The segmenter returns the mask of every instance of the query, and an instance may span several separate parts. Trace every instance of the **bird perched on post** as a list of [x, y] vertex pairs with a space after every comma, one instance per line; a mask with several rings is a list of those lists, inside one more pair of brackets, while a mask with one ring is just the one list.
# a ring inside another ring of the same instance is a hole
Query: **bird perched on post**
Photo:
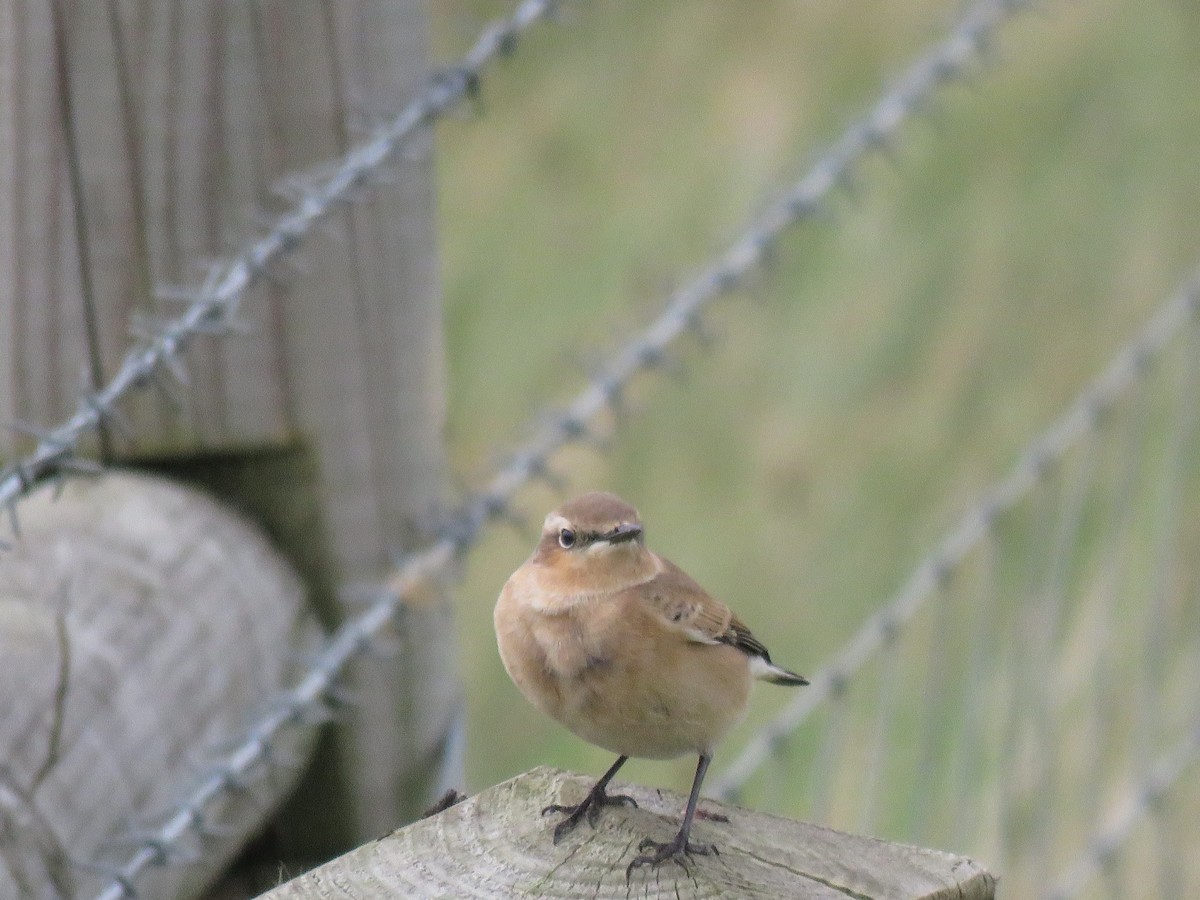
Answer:
[[493, 613], [501, 660], [512, 680], [533, 705], [587, 741], [618, 754], [618, 759], [577, 806], [548, 806], [542, 813], [566, 812], [554, 831], [555, 844], [586, 816], [592, 824], [603, 805], [635, 804], [631, 797], [606, 794], [606, 786], [629, 757], [667, 759], [694, 752], [700, 757], [680, 830], [671, 842], [644, 841], [638, 850], [651, 850], [630, 862], [626, 877], [637, 867], [716, 851], [714, 847], [688, 841], [701, 787], [715, 745], [745, 711], [752, 677], [783, 685], [804, 685], [808, 680], [773, 663], [766, 648], [735, 615], [674, 564], [646, 548], [638, 510], [612, 493], [592, 492], [573, 499], [548, 515], [533, 555], [506, 581]]

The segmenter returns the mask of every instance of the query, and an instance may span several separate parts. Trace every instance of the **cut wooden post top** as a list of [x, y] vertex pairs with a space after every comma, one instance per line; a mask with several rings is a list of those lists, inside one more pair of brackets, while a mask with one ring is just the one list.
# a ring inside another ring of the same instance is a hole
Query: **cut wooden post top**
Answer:
[[992, 900], [997, 880], [973, 859], [856, 835], [703, 799], [701, 809], [728, 816], [729, 822], [699, 819], [692, 832], [695, 841], [716, 844], [720, 855], [693, 857], [686, 867], [668, 862], [655, 869], [637, 868], [626, 883], [626, 868], [644, 837], [668, 841], [677, 830], [685, 798], [677, 793], [634, 785], [609, 788], [635, 797], [639, 808], [604, 807], [594, 829], [584, 822], [556, 846], [551, 839], [556, 818], [540, 814], [547, 804], [579, 802], [594, 780], [543, 766], [488, 789], [448, 809], [356, 849], [263, 895], [271, 900], [302, 898], [433, 897], [461, 896], [638, 898], [701, 896], [819, 900], [941, 898], [960, 900]]

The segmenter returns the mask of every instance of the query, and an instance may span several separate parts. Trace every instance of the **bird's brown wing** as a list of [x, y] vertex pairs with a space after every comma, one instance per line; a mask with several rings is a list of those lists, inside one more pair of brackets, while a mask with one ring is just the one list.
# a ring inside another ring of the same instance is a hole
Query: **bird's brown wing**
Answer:
[[708, 644], [726, 643], [736, 647], [751, 655], [766, 655], [766, 649], [738, 619], [726, 605], [712, 597], [694, 580], [670, 561], [662, 559], [662, 572], [638, 587], [644, 604], [671, 628], [680, 631], [688, 640]]
[[808, 685], [807, 679], [773, 663], [766, 647], [732, 612], [726, 605], [708, 595], [693, 579], [669, 561], [661, 558], [662, 572], [633, 589], [639, 592], [639, 600], [669, 628], [676, 629], [688, 641], [707, 644], [725, 644], [735, 647], [751, 659], [751, 672], [758, 678], [782, 685]]
[[734, 647], [751, 657], [758, 657], [772, 665], [770, 655], [766, 647], [726, 605], [712, 597], [694, 580], [670, 561], [660, 557], [663, 567], [660, 573], [639, 587], [643, 602], [670, 627], [677, 629], [689, 640], [701, 643], [716, 644], [723, 643]]
[[734, 616], [726, 633], [722, 636], [721, 640], [734, 646], [751, 656], [758, 656], [770, 662], [770, 655], [765, 645], [755, 637], [748, 627]]

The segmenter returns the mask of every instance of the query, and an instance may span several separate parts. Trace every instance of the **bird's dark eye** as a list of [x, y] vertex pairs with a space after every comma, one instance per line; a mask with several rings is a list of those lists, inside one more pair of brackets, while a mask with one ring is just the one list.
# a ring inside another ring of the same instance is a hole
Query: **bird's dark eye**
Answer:
[[576, 541], [576, 536], [575, 532], [568, 528], [564, 528], [560, 531], [558, 539], [561, 547], [568, 549], [572, 547]]

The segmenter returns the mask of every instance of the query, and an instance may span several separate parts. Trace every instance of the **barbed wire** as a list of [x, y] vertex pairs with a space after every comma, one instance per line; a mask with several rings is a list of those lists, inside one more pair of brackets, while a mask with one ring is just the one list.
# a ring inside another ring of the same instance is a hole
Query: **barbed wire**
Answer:
[[1190, 734], [1160, 757], [1140, 783], [1134, 788], [1125, 808], [1110, 825], [1095, 832], [1085, 843], [1085, 847], [1063, 871], [1054, 888], [1044, 894], [1045, 900], [1069, 900], [1080, 895], [1094, 875], [1111, 864], [1132, 835], [1143, 818], [1157, 808], [1176, 784], [1200, 759], [1200, 727], [1194, 727]]
[[[198, 335], [226, 335], [235, 331], [239, 307], [247, 291], [276, 263], [294, 251], [336, 207], [354, 200], [413, 137], [463, 101], [477, 95], [485, 68], [498, 57], [512, 54], [525, 31], [553, 14], [562, 0], [523, 0], [509, 17], [488, 24], [466, 55], [455, 65], [433, 74], [414, 99], [367, 141], [356, 146], [314, 175], [292, 175], [282, 181], [295, 198], [290, 208], [275, 216], [263, 235], [251, 241], [227, 261], [215, 264], [203, 285], [196, 289], [162, 288], [159, 296], [188, 303], [183, 313], [130, 347], [113, 379], [95, 393], [82, 393], [76, 412], [63, 423], [48, 430], [16, 422], [12, 427], [38, 439], [34, 452], [0, 470], [0, 507], [6, 510], [13, 533], [20, 535], [17, 503], [41, 484], [77, 472], [94, 474], [99, 467], [75, 456], [83, 436], [110, 422], [121, 422], [119, 406], [127, 396], [161, 379], [166, 372], [185, 385], [188, 378], [181, 357]], [[280, 730], [327, 702], [341, 666], [322, 663], [323, 658], [349, 659], [382, 627], [369, 610], [350, 627], [338, 631], [300, 682], [270, 704], [272, 708], [185, 798], [156, 830], [136, 836], [131, 856], [118, 866], [80, 861], [82, 867], [105, 873], [111, 881], [97, 896], [111, 899], [136, 895], [135, 882], [149, 866], [166, 864], [177, 857], [176, 847], [185, 836], [211, 834], [205, 814], [216, 800], [251, 781], [255, 770], [272, 761], [273, 743]]]
[[264, 234], [250, 241], [229, 259], [214, 264], [200, 288], [159, 288], [158, 297], [187, 303], [186, 310], [149, 334], [138, 338], [125, 355], [116, 374], [95, 393], [82, 392], [74, 415], [51, 429], [14, 422], [11, 427], [38, 440], [34, 451], [0, 470], [0, 507], [6, 510], [14, 534], [20, 535], [17, 503], [44, 482], [78, 472], [94, 473], [95, 465], [76, 457], [82, 438], [106, 425], [123, 426], [120, 405], [133, 393], [157, 382], [166, 389], [166, 375], [186, 386], [188, 376], [181, 357], [199, 335], [227, 335], [235, 331], [239, 309], [247, 291], [276, 264], [294, 251], [336, 207], [356, 200], [412, 137], [465, 99], [477, 95], [484, 70], [496, 57], [513, 53], [523, 32], [550, 15], [562, 0], [523, 0], [509, 17], [489, 25], [458, 64], [435, 73], [400, 113], [378, 129], [372, 138], [354, 147], [338, 159], [306, 173], [287, 176], [281, 182], [296, 198], [285, 211], [273, 217]]
[[[621, 347], [575, 399], [517, 452], [457, 518], [452, 540], [462, 548], [469, 547], [486, 521], [512, 517], [510, 503], [517, 492], [532, 480], [552, 478], [549, 459], [565, 445], [588, 439], [590, 421], [606, 412], [618, 412], [623, 391], [638, 374], [661, 367], [671, 346], [684, 335], [702, 329], [702, 312], [710, 303], [739, 289], [770, 257], [780, 237], [792, 227], [812, 216], [837, 188], [847, 183], [854, 167], [873, 150], [885, 149], [903, 124], [915, 114], [941, 84], [961, 78], [986, 47], [991, 36], [1002, 23], [1028, 4], [1028, 0], [981, 0], [969, 8], [949, 36], [922, 55], [864, 117], [850, 125], [826, 153], [710, 265], [669, 296], [663, 312], [651, 324]], [[394, 592], [406, 579], [402, 566], [389, 582]]]
[[342, 623], [315, 658], [298, 686], [285, 692], [205, 780], [167, 818], [163, 827], [135, 841], [136, 849], [127, 862], [113, 871], [112, 881], [99, 896], [100, 900], [116, 900], [133, 895], [135, 878], [150, 865], [166, 865], [172, 858], [171, 850], [182, 838], [203, 828], [205, 811], [234, 784], [271, 761], [270, 747], [284, 728], [304, 722], [311, 710], [322, 707], [344, 670], [423, 587], [438, 583], [452, 564], [477, 543], [486, 524], [513, 519], [512, 500], [519, 490], [538, 479], [555, 483], [550, 459], [564, 447], [591, 438], [591, 422], [606, 412], [618, 412], [622, 393], [637, 375], [662, 367], [674, 342], [701, 329], [701, 314], [712, 301], [735, 292], [766, 262], [780, 237], [792, 227], [810, 218], [839, 187], [846, 185], [854, 168], [873, 152], [884, 151], [902, 125], [920, 111], [940, 86], [964, 78], [1002, 24], [1030, 5], [1028, 0], [975, 0], [945, 38], [924, 52], [861, 118], [851, 123], [838, 139], [779, 200], [751, 222], [721, 255], [668, 297], [663, 313], [621, 347], [568, 405], [513, 454], [510, 459], [452, 520], [438, 540], [402, 559], [383, 584], [360, 594], [367, 606]]
[[1108, 410], [1137, 382], [1185, 325], [1200, 315], [1200, 267], [1184, 286], [1157, 310], [1140, 332], [1120, 349], [1106, 369], [1080, 393], [1062, 416], [1027, 445], [1012, 471], [963, 514], [930, 554], [921, 560], [908, 580], [811, 679], [812, 684], [752, 736], [735, 759], [712, 783], [712, 796], [734, 800], [748, 781], [819, 706], [842, 693], [853, 676], [886, 647], [987, 536], [999, 518], [1015, 506], [1051, 472], [1068, 451], [1097, 427]]

